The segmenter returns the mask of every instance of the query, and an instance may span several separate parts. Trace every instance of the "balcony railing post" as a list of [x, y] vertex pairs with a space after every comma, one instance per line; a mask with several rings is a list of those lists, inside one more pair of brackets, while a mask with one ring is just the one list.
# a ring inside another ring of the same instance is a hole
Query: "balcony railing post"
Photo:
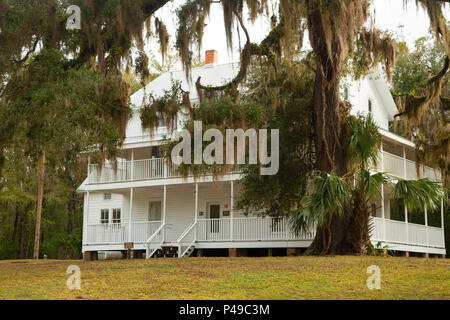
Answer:
[[234, 181], [231, 181], [231, 190], [230, 215], [230, 241], [234, 241], [234, 235], [233, 231], [234, 223]]
[[163, 177], [166, 178], [168, 177], [168, 171], [169, 161], [164, 159], [162, 163], [163, 167]]
[[424, 211], [425, 220], [426, 232], [426, 245], [428, 248], [429, 244], [429, 235], [428, 224], [428, 220], [427, 215], [428, 217], [427, 211], [427, 207], [425, 204]]

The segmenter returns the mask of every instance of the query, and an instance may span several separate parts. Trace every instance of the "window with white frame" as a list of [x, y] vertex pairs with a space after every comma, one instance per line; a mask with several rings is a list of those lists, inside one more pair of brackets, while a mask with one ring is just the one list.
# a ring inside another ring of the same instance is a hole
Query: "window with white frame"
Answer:
[[104, 200], [111, 200], [112, 196], [111, 193], [104, 193]]
[[112, 212], [112, 223], [115, 224], [120, 224], [121, 222], [121, 210], [120, 208], [118, 209], [113, 209]]
[[151, 221], [160, 221], [162, 220], [161, 215], [162, 202], [160, 201], [150, 201], [149, 205], [148, 220]]
[[109, 222], [109, 209], [101, 209], [101, 211], [100, 220], [101, 224], [108, 224]]

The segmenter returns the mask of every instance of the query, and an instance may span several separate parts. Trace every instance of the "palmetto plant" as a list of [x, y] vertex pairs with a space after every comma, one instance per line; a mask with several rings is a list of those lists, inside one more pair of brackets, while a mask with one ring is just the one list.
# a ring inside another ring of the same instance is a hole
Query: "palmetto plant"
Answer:
[[322, 245], [324, 249], [321, 254], [326, 254], [331, 244], [332, 229], [328, 223], [335, 214], [342, 218], [346, 231], [347, 253], [368, 253], [369, 248], [373, 248], [370, 243], [369, 217], [370, 213], [370, 203], [381, 199], [381, 186], [390, 183], [394, 183], [394, 198], [403, 200], [406, 206], [412, 210], [428, 208], [433, 209], [438, 205], [440, 199], [443, 195], [441, 184], [427, 179], [421, 179], [416, 181], [402, 180], [394, 181], [384, 173], [372, 173], [369, 166], [377, 161], [379, 147], [381, 143], [381, 136], [376, 125], [371, 116], [366, 118], [358, 117], [351, 117], [348, 122], [347, 148], [349, 173], [342, 177], [337, 176], [335, 172], [328, 173], [318, 170], [313, 176], [310, 191], [302, 200], [302, 207], [292, 212], [290, 221], [294, 231], [298, 233], [306, 232], [315, 226], [322, 230]]
[[333, 215], [343, 216], [345, 212], [345, 208], [349, 202], [350, 198], [350, 189], [348, 184], [344, 178], [338, 177], [334, 171], [329, 174], [323, 171], [318, 171], [313, 175], [312, 188], [312, 192], [305, 196], [302, 200], [302, 207], [296, 210], [291, 213], [291, 222], [293, 230], [296, 234], [307, 233], [312, 227], [316, 225], [321, 228], [328, 229], [327, 233], [328, 237], [322, 239], [324, 247], [329, 247], [329, 243], [331, 234], [330, 227], [328, 223]]
[[410, 210], [422, 210], [426, 207], [431, 210], [433, 210], [437, 208], [444, 194], [441, 183], [425, 178], [426, 179], [412, 180], [399, 180], [394, 187], [394, 198], [403, 200], [406, 207]]

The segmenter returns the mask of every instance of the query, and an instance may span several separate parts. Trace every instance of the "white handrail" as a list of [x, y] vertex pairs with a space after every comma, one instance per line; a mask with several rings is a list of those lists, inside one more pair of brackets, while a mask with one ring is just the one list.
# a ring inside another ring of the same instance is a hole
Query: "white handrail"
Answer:
[[176, 241], [177, 243], [181, 242], [183, 238], [187, 235], [187, 233], [191, 231], [191, 229], [195, 227], [197, 224], [197, 222], [195, 222], [191, 224], [181, 235]]
[[165, 228], [166, 224], [164, 222], [155, 232], [146, 242], [146, 245], [151, 244], [149, 243], [153, 242], [154, 238]]
[[178, 256], [180, 257], [184, 257], [185, 255], [196, 241], [196, 237], [194, 232], [193, 236], [193, 240], [192, 238], [188, 243], [188, 245], [184, 245], [183, 241], [187, 236], [191, 234], [191, 233], [193, 229], [195, 233], [196, 231], [197, 221], [195, 221], [191, 226], [187, 228], [185, 232], [180, 236], [176, 242], [177, 242], [178, 246]]
[[[155, 248], [150, 248], [152, 242], [154, 242], [153, 240], [163, 231], [166, 226], [166, 225], [164, 222], [155, 232], [147, 241], [145, 245], [147, 247], [146, 254], [146, 258], [149, 259], [153, 256], [153, 254], [159, 249]], [[158, 243], [162, 244], [164, 241], [164, 236], [163, 236], [161, 241], [158, 241]]]

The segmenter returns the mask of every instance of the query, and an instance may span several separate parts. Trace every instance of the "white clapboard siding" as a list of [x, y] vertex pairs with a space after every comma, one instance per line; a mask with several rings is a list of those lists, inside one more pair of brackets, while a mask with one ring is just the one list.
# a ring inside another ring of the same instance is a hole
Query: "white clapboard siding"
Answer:
[[132, 221], [148, 221], [148, 213], [150, 200], [151, 201], [163, 200], [163, 187], [144, 188], [140, 188], [134, 189], [133, 203], [132, 210], [133, 210], [132, 215]]
[[195, 204], [194, 191], [195, 190], [193, 185], [186, 186], [167, 186], [167, 197], [166, 220], [167, 227], [166, 232], [166, 241], [176, 241], [182, 234], [195, 220], [194, 211]]
[[123, 195], [119, 194], [111, 194], [111, 200], [104, 200], [104, 193], [90, 193], [89, 200], [88, 220], [88, 224], [96, 224], [100, 223], [100, 215], [101, 209], [115, 209], [120, 208], [122, 211], [122, 221], [126, 214], [123, 205], [124, 201], [123, 200]]

